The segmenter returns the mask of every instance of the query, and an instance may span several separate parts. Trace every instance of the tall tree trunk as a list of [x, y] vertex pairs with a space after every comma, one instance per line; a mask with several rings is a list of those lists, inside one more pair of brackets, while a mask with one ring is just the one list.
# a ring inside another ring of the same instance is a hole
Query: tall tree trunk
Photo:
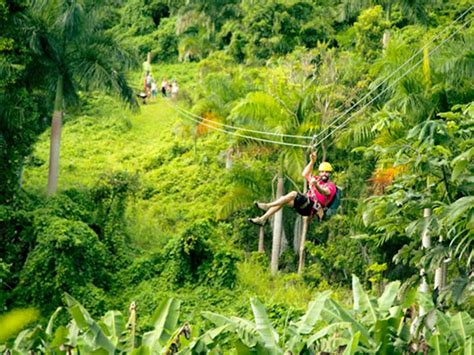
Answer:
[[390, 38], [390, 30], [388, 29], [384, 31], [383, 38], [383, 50], [386, 50], [389, 44]]
[[[383, 44], [383, 50], [386, 50], [389, 44], [390, 38], [390, 29], [388, 29], [384, 31], [382, 42]], [[386, 7], [386, 19], [389, 23], [389, 27], [390, 26], [391, 12], [392, 5], [391, 1], [388, 1]]]
[[[441, 265], [435, 270], [434, 285], [434, 289], [440, 292], [445, 288], [446, 284], [447, 264], [447, 260], [443, 258], [442, 262], [441, 260]], [[439, 242], [442, 243], [443, 239], [442, 235], [441, 237], [440, 235]]]
[[230, 169], [232, 168], [233, 162], [233, 157], [234, 149], [233, 147], [229, 147], [226, 152], [226, 161], [225, 168], [229, 170]]
[[304, 252], [306, 237], [307, 232], [309, 223], [309, 217], [305, 216], [304, 218], [303, 216], [303, 226], [301, 234], [300, 247], [299, 253], [298, 274], [302, 273], [304, 269], [305, 257], [305, 252]]
[[[304, 217], [302, 218], [302, 222], [301, 235], [300, 235], [298, 255], [299, 255], [298, 270], [298, 274], [302, 273], [304, 269], [305, 257], [304, 253], [306, 237], [309, 223], [309, 217]], [[305, 180], [304, 185], [303, 192], [306, 194], [308, 187], [306, 182]]]
[[[424, 208], [423, 212], [424, 222], [424, 226], [421, 238], [422, 240], [422, 249], [427, 249], [431, 248], [431, 240], [429, 228], [431, 213], [431, 208]], [[429, 287], [428, 283], [426, 279], [426, 273], [424, 268], [420, 269], [421, 280], [419, 290], [424, 293], [429, 293]], [[425, 310], [420, 307], [420, 315], [425, 314]]]
[[[283, 209], [280, 209], [274, 216], [273, 236], [272, 241], [271, 266], [271, 272], [274, 276], [278, 271], [278, 266], [279, 256], [281, 245], [282, 226], [283, 220]], [[284, 193], [284, 180], [280, 172], [277, 183], [277, 194], [276, 199], [280, 198]]]
[[281, 235], [280, 247], [279, 256], [281, 256], [288, 248], [288, 240], [286, 237], [285, 231], [283, 227], [282, 226]]
[[260, 253], [264, 253], [265, 250], [264, 245], [264, 228], [265, 227], [261, 226], [259, 228], [259, 234], [258, 251]]
[[148, 52], [147, 55], [147, 62], [151, 69], [151, 57], [152, 53], [150, 52]]
[[50, 151], [49, 164], [48, 187], [48, 196], [53, 195], [57, 190], [59, 171], [60, 144], [63, 109], [63, 77], [59, 75], [57, 82], [54, 109], [52, 121], [51, 132]]
[[434, 287], [436, 289], [440, 292], [445, 288], [446, 284], [447, 264], [447, 263], [445, 259], [443, 259], [440, 266], [435, 270]]
[[295, 222], [293, 232], [293, 249], [296, 255], [299, 255], [300, 246], [301, 238], [301, 233], [303, 225], [303, 221], [302, 217], [303, 216], [297, 215], [295, 219]]
[[135, 347], [135, 343], [136, 323], [136, 304], [134, 300], [130, 305], [129, 308], [129, 312], [130, 314], [129, 319], [127, 323], [127, 326], [130, 330], [130, 349], [132, 352]]
[[326, 161], [327, 153], [327, 149], [325, 144], [321, 144], [322, 154], [322, 160], [323, 162]]

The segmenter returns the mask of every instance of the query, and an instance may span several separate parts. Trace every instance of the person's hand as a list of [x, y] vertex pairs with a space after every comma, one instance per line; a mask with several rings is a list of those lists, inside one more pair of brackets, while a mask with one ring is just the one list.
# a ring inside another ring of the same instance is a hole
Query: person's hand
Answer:
[[316, 161], [317, 157], [317, 153], [314, 151], [315, 152], [311, 152], [310, 157], [311, 162], [314, 164]]
[[319, 178], [317, 177], [312, 177], [310, 181], [311, 186], [312, 185], [316, 184]]

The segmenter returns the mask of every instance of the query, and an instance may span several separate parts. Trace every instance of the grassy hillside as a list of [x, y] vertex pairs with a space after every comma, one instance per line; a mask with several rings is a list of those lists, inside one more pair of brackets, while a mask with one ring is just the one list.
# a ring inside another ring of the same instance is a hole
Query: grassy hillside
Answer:
[[[159, 98], [155, 101], [141, 106], [139, 112], [132, 112], [123, 107], [121, 103], [105, 97], [91, 98], [85, 108], [86, 114], [78, 117], [67, 117], [67, 122], [63, 129], [60, 166], [60, 190], [72, 187], [92, 187], [102, 175], [120, 171], [126, 171], [139, 176], [140, 188], [133, 210], [136, 221], [131, 224], [135, 230], [133, 234], [139, 234], [142, 238], [152, 234], [163, 234], [179, 232], [183, 226], [197, 219], [215, 216], [217, 206], [216, 201], [225, 193], [225, 186], [218, 182], [222, 180], [224, 163], [222, 153], [226, 148], [226, 141], [218, 134], [214, 134], [194, 140], [193, 125], [179, 117], [170, 100]], [[32, 191], [44, 192], [47, 179], [47, 163], [49, 151], [49, 132], [45, 132], [36, 146], [32, 162], [25, 172], [24, 179], [25, 188]], [[182, 86], [183, 96], [186, 95], [186, 81], [178, 77]], [[175, 70], [175, 76], [181, 74]], [[184, 66], [176, 66], [182, 70]]]

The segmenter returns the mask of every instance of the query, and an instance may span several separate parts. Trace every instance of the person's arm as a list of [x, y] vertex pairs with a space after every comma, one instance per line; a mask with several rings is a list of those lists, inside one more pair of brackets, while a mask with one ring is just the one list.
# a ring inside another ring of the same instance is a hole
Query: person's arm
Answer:
[[326, 184], [322, 186], [321, 185], [317, 183], [316, 179], [313, 179], [311, 182], [315, 187], [318, 191], [320, 193], [326, 196], [328, 196], [332, 193], [331, 192], [329, 188]]
[[313, 166], [316, 161], [316, 152], [312, 152], [310, 155], [310, 161], [306, 167], [304, 169], [302, 173], [302, 176], [308, 181], [311, 174]]

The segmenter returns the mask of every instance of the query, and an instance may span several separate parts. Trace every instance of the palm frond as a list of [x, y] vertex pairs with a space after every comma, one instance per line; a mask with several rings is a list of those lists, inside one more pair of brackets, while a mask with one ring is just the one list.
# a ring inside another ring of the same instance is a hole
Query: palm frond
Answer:
[[56, 20], [55, 26], [60, 33], [63, 38], [72, 38], [77, 35], [81, 33], [84, 23], [85, 12], [82, 3], [79, 1], [62, 1], [57, 5], [62, 8], [60, 10], [60, 14]]
[[373, 139], [376, 135], [376, 133], [373, 129], [375, 121], [373, 116], [362, 114], [357, 119], [352, 121], [351, 125], [344, 129], [340, 132], [335, 140], [337, 146], [341, 147], [346, 146], [353, 146], [351, 147], [360, 146], [366, 144]]
[[217, 211], [217, 219], [225, 219], [233, 213], [243, 208], [251, 205], [253, 198], [251, 193], [249, 193], [249, 190], [243, 187], [234, 187], [224, 196], [217, 203], [219, 207]]
[[277, 133], [286, 133], [288, 128], [291, 124], [292, 120], [289, 118], [288, 114], [275, 99], [275, 98], [268, 94], [263, 92], [251, 92], [234, 107], [231, 113], [230, 120], [236, 123], [236, 125], [243, 125], [262, 130], [270, 130]]
[[74, 67], [74, 75], [77, 79], [77, 81], [82, 88], [89, 90], [102, 90], [116, 94], [126, 102], [133, 106], [137, 105], [133, 91], [128, 85], [124, 73], [114, 66], [115, 62], [110, 60], [108, 53], [108, 47], [98, 44], [78, 49], [70, 60], [70, 64]]

